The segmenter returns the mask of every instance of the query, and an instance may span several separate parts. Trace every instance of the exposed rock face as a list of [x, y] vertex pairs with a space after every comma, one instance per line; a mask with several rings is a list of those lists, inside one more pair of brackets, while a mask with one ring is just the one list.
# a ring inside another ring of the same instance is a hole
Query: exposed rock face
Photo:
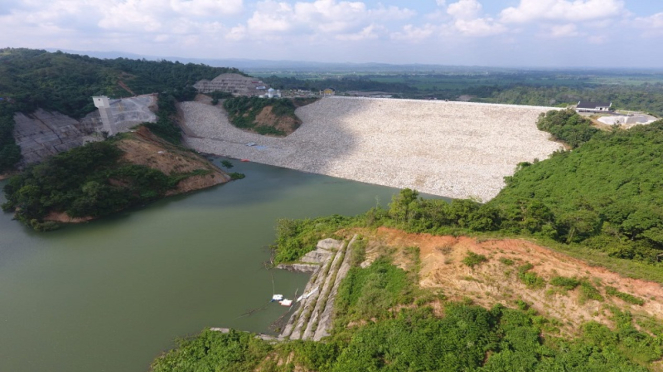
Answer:
[[[14, 117], [15, 121], [14, 136], [16, 143], [20, 146], [23, 157], [20, 166], [40, 162], [48, 157], [81, 145], [87, 142], [101, 140], [100, 132], [103, 126], [99, 110], [95, 110], [79, 120], [57, 112], [47, 112], [41, 108], [31, 114], [16, 113]], [[154, 122], [158, 119], [152, 110], [156, 109], [157, 95], [143, 95], [141, 96], [111, 100], [112, 124], [116, 132], [123, 132], [134, 126], [144, 122]]]
[[39, 109], [31, 114], [16, 113], [14, 117], [15, 121], [14, 136], [18, 145], [20, 146], [23, 157], [22, 164], [28, 164], [39, 162], [48, 157], [81, 145], [83, 144], [85, 133], [81, 131], [81, 126], [78, 121], [65, 115], [55, 112], [52, 113]]

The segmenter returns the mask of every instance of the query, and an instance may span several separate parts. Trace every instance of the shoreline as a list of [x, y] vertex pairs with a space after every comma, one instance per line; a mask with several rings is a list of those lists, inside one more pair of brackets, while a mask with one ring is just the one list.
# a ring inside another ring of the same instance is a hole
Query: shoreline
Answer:
[[[321, 240], [317, 244], [316, 249], [308, 253], [296, 263], [276, 265], [277, 269], [301, 272], [312, 273], [302, 294], [298, 299], [292, 299], [294, 303], [287, 313], [274, 322], [278, 322], [289, 313], [292, 312], [283, 328], [276, 337], [262, 333], [256, 333], [256, 337], [267, 341], [280, 342], [295, 340], [307, 340], [318, 341], [329, 335], [329, 331], [333, 323], [333, 315], [335, 300], [340, 284], [350, 270], [350, 262], [353, 254], [352, 247], [359, 237], [355, 233], [351, 240], [337, 240], [329, 238]], [[227, 333], [230, 329], [222, 327], [211, 327], [209, 330]]]

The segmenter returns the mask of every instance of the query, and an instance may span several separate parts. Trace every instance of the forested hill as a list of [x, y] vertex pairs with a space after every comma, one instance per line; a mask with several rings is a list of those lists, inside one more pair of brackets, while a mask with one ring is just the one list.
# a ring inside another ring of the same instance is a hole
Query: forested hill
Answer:
[[237, 69], [213, 67], [200, 64], [183, 64], [178, 62], [160, 61], [132, 60], [124, 58], [110, 59], [100, 59], [84, 56], [59, 52], [52, 53], [42, 50], [4, 48], [0, 50], [0, 174], [12, 168], [20, 159], [20, 150], [13, 138], [14, 112], [30, 113], [39, 108], [62, 113], [74, 118], [79, 118], [95, 110], [91, 97], [95, 95], [105, 95], [115, 98], [151, 93], [166, 93], [179, 100], [192, 99], [196, 90], [191, 86], [200, 79], [210, 79], [227, 72], [240, 73]]
[[42, 50], [20, 49], [0, 49], [0, 97], [14, 99], [16, 111], [29, 112], [39, 108], [56, 111], [77, 118], [95, 110], [90, 97], [94, 95], [106, 95], [114, 97], [124, 97], [134, 95], [168, 91], [178, 96], [200, 79], [211, 79], [225, 72], [241, 73], [236, 69], [213, 67], [200, 64], [183, 64], [178, 62], [160, 61], [132, 60], [123, 58], [111, 59], [100, 59], [84, 56], [59, 52], [52, 53]]

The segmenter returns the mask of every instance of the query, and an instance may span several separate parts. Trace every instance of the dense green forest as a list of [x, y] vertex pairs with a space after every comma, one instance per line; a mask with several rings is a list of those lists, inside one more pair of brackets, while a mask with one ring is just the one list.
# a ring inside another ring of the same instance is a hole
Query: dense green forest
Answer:
[[21, 156], [20, 148], [16, 144], [13, 136], [14, 120], [14, 112], [9, 103], [7, 102], [0, 102], [0, 174], [4, 173], [4, 172], [13, 168], [16, 163], [20, 160]]
[[600, 131], [593, 127], [591, 120], [578, 115], [573, 109], [565, 109], [567, 110], [551, 111], [540, 115], [537, 125], [538, 129], [551, 133], [553, 138], [566, 144], [573, 149], [588, 141]]
[[200, 64], [184, 64], [177, 62], [137, 60], [123, 58], [111, 59], [101, 59], [59, 52], [51, 53], [41, 50], [0, 48], [0, 97], [9, 98], [14, 101], [13, 105], [17, 111], [31, 112], [38, 108], [56, 111], [78, 119], [95, 109], [90, 97], [94, 95], [107, 95], [113, 97], [125, 97], [140, 94], [167, 92], [175, 96], [179, 101], [191, 96], [191, 85], [202, 79], [212, 79], [220, 74], [228, 72], [239, 73], [237, 69], [212, 67]]
[[181, 177], [170, 177], [159, 171], [148, 167], [120, 162], [122, 152], [110, 141], [91, 143], [57, 155], [40, 164], [32, 166], [20, 174], [12, 177], [4, 189], [8, 201], [1, 207], [6, 211], [15, 211], [16, 218], [37, 230], [47, 230], [59, 227], [56, 223], [43, 220], [50, 212], [65, 212], [72, 217], [98, 217], [108, 215], [129, 207], [157, 199], [176, 186]]
[[[199, 64], [183, 64], [178, 62], [134, 60], [124, 58], [110, 59], [100, 59], [84, 56], [59, 52], [51, 53], [41, 50], [4, 48], [0, 50], [0, 142], [0, 173], [10, 169], [20, 158], [20, 150], [16, 147], [12, 134], [14, 123], [12, 115], [16, 112], [30, 113], [39, 108], [59, 112], [75, 118], [80, 118], [95, 109], [90, 96], [105, 95], [116, 98], [157, 92], [181, 101], [192, 99], [196, 92], [191, 86], [200, 79], [211, 79], [223, 73], [229, 72], [240, 73], [237, 69], [212, 67]], [[159, 134], [173, 138], [176, 134], [161, 124]]]

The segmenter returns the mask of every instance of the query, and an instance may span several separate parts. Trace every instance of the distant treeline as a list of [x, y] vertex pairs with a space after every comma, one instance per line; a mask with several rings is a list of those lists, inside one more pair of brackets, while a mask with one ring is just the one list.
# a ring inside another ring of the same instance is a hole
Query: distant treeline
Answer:
[[396, 93], [416, 92], [418, 89], [409, 85], [401, 83], [387, 83], [377, 82], [365, 77], [345, 77], [329, 79], [304, 80], [291, 77], [285, 77], [269, 76], [262, 80], [276, 89], [300, 89], [305, 90], [318, 91], [330, 88], [343, 92], [356, 90], [357, 91], [378, 91]]
[[595, 79], [596, 75], [607, 80], [637, 78], [639, 82], [647, 75], [631, 76], [605, 72], [543, 72], [464, 74], [416, 74], [352, 75], [308, 78], [270, 76], [262, 79], [277, 89], [289, 89], [320, 90], [331, 87], [342, 93], [348, 91], [377, 91], [391, 93], [398, 97], [422, 99], [431, 98], [455, 100], [462, 95], [472, 96], [474, 101], [496, 103], [547, 106], [565, 106], [582, 100], [613, 102], [613, 108], [647, 112], [657, 116], [663, 116], [663, 84], [657, 74], [658, 82], [637, 84], [617, 84], [603, 83]]
[[589, 101], [612, 102], [615, 109], [642, 111], [661, 117], [663, 116], [663, 83], [630, 86], [626, 85], [602, 85], [578, 88], [559, 86], [519, 86], [506, 89], [498, 89], [489, 96], [479, 100], [487, 102], [530, 105], [546, 105], [575, 104], [579, 101], [584, 100]]

